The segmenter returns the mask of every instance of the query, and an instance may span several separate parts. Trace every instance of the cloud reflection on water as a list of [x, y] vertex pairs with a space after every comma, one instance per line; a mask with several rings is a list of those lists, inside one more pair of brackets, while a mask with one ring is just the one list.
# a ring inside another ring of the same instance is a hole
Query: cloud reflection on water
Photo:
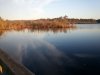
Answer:
[[[82, 75], [99, 73], [100, 67], [100, 45], [99, 47], [100, 41], [100, 34], [99, 36], [100, 30], [97, 28], [92, 29], [90, 28], [85, 29], [87, 28], [80, 29], [80, 28], [74, 31], [62, 30], [53, 29], [55, 30], [48, 30], [48, 29], [44, 31], [34, 30], [21, 30], [17, 31], [13, 30], [5, 32], [6, 31], [1, 31], [0, 42], [0, 48], [1, 48], [10, 55], [16, 60], [20, 63], [24, 64], [27, 68], [36, 73], [36, 75], [76, 75]], [[82, 26], [80, 25], [79, 25], [80, 27]], [[88, 24], [87, 26], [89, 26]]]
[[[20, 63], [24, 64], [27, 67], [32, 71], [37, 73], [41, 72], [41, 74], [53, 75], [57, 74], [59, 75], [59, 73], [65, 73], [63, 72], [64, 70], [64, 66], [63, 66], [64, 64], [68, 65], [72, 65], [74, 63], [72, 62], [73, 60], [67, 56], [58, 49], [52, 44], [51, 44], [48, 42], [42, 39], [38, 38], [35, 36], [33, 35], [36, 35], [27, 31], [23, 32], [24, 31], [20, 32], [13, 31], [11, 32], [7, 32], [5, 36], [1, 39], [0, 40], [0, 48], [1, 48], [6, 51], [9, 55]], [[19, 35], [16, 35], [17, 34]], [[45, 37], [45, 34], [44, 35]], [[43, 39], [43, 36], [42, 37]], [[48, 74], [49, 73], [51, 74]]]

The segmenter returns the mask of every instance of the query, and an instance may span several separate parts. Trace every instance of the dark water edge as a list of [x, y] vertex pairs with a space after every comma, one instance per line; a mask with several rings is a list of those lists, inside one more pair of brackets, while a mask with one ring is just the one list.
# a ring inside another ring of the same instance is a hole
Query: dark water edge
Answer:
[[72, 29], [67, 29], [61, 30], [63, 29], [58, 30], [56, 29], [52, 31], [53, 30], [42, 31], [44, 30], [31, 30], [25, 29], [27, 30], [18, 31], [14, 30], [5, 32], [1, 35], [0, 40], [0, 48], [1, 48], [10, 55], [17, 61], [22, 64], [26, 67], [31, 71], [37, 75], [100, 75], [100, 24], [88, 24], [82, 25], [84, 24], [78, 24], [76, 28]]
[[0, 73], [0, 75], [14, 75], [9, 68], [8, 68], [6, 64], [3, 64], [5, 63], [0, 60], [0, 66], [2, 66], [3, 73]]

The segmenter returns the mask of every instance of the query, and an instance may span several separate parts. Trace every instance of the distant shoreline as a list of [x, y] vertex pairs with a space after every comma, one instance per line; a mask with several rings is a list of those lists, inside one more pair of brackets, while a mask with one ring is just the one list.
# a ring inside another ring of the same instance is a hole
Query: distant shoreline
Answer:
[[62, 17], [60, 17], [51, 19], [47, 18], [49, 19], [45, 19], [31, 20], [5, 20], [0, 17], [0, 29], [20, 29], [27, 28], [40, 29], [43, 28], [41, 29], [55, 28], [70, 28], [74, 26], [74, 24], [99, 24], [100, 23], [100, 19], [97, 20], [93, 19], [75, 19], [73, 18], [71, 19], [66, 16]]

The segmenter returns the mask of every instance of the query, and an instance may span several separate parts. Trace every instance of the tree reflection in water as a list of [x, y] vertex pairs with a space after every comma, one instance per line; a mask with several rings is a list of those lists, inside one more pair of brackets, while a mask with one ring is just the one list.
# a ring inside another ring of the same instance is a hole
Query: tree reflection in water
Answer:
[[0, 35], [1, 37], [4, 33], [12, 31], [24, 31], [26, 29], [30, 31], [31, 32], [36, 32], [34, 31], [43, 32], [47, 32], [52, 31], [53, 33], [64, 32], [65, 32], [76, 29], [76, 26], [71, 26], [73, 27], [65, 28], [49, 28], [43, 29], [45, 28], [38, 29], [28, 28], [16, 29], [0, 29]]
[[[6, 50], [7, 53], [11, 55], [11, 56], [15, 58], [14, 59], [19, 61], [19, 62], [23, 64], [33, 72], [35, 72], [35, 73], [39, 71], [44, 72], [40, 74], [46, 74], [50, 73], [51, 75], [56, 74], [58, 74], [59, 75], [59, 71], [61, 71], [60, 73], [63, 73], [64, 69], [63, 64], [65, 64], [65, 63], [69, 65], [72, 65], [73, 64], [70, 59], [70, 58], [66, 56], [58, 49], [52, 44], [48, 43], [50, 42], [45, 41], [42, 39], [38, 39], [38, 37], [40, 38], [41, 36], [34, 36], [37, 35], [41, 35], [41, 33], [43, 33], [47, 32], [47, 33], [51, 32], [55, 34], [60, 33], [58, 32], [62, 33], [66, 33], [71, 30], [75, 29], [75, 27], [73, 28], [60, 28], [44, 29], [46, 30], [42, 29], [31, 29], [17, 30], [1, 30], [1, 34], [2, 33], [1, 37], [5, 37], [4, 34], [7, 34], [6, 36], [8, 35], [8, 38], [6, 38], [10, 40], [9, 41], [6, 40], [4, 38], [3, 44], [5, 45], [0, 44], [3, 49], [3, 45], [4, 47], [3, 51], [4, 50]], [[10, 37], [9, 37], [10, 36], [6, 33], [9, 33], [12, 32], [14, 33], [10, 33], [14, 36]], [[10, 41], [11, 40], [13, 40], [11, 38], [17, 39], [16, 40]], [[30, 33], [31, 31], [32, 36], [31, 38]], [[20, 35], [21, 34], [25, 34], [27, 35]], [[29, 32], [29, 34], [27, 34], [25, 33]], [[9, 43], [9, 44], [8, 46], [8, 41]], [[15, 33], [13, 32], [15, 31]], [[17, 33], [18, 35], [16, 35]], [[30, 66], [31, 64], [31, 68]], [[5, 44], [4, 42], [5, 41]], [[33, 58], [30, 58], [31, 57]], [[69, 64], [70, 63], [72, 64]]]
[[[87, 25], [75, 25], [77, 26], [77, 30], [76, 28], [68, 28], [70, 29], [65, 28], [55, 29], [57, 28], [47, 29], [32, 29], [12, 30], [8, 30], [4, 31], [4, 30], [1, 31], [0, 44], [0, 48], [2, 49], [12, 57], [12, 58], [25, 66], [31, 71], [37, 75], [96, 75], [100, 75], [100, 34], [100, 25], [91, 25], [85, 24]], [[73, 30], [74, 29], [76, 30]]]

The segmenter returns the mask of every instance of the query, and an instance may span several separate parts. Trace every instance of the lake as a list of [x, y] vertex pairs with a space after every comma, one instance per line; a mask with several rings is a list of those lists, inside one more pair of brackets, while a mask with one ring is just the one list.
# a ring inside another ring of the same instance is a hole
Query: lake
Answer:
[[24, 66], [37, 75], [100, 75], [100, 24], [77, 24], [76, 27], [72, 28], [66, 28], [68, 29], [62, 28], [64, 29], [42, 30], [32, 30], [28, 29], [20, 30], [0, 30], [0, 48], [4, 50], [7, 53], [15, 60], [19, 63], [23, 64]]

